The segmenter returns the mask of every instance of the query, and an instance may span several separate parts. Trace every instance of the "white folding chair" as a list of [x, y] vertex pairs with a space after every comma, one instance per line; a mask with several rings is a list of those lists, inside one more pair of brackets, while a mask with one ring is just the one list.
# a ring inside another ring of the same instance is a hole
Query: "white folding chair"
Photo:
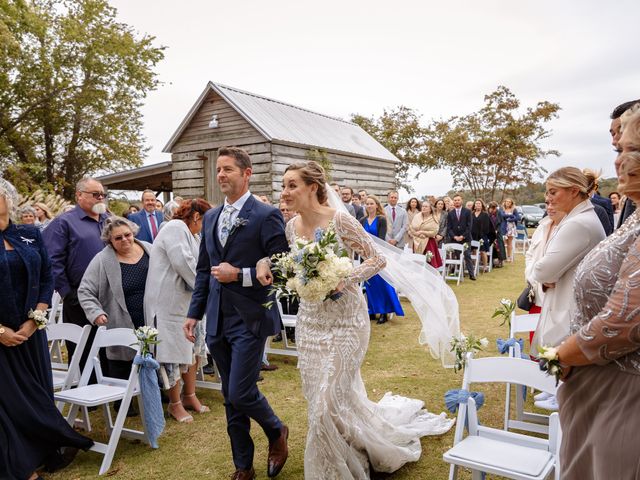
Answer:
[[[547, 415], [523, 411], [525, 401], [522, 394], [522, 386], [507, 383], [506, 389], [504, 425], [505, 430], [513, 429], [538, 433], [549, 435], [549, 416]], [[527, 333], [535, 330], [539, 321], [540, 314], [529, 314], [515, 315], [515, 311], [511, 317], [510, 338], [516, 339], [518, 334]], [[521, 351], [519, 343], [515, 343], [514, 347], [510, 347], [509, 352], [509, 357], [521, 358]], [[515, 390], [515, 419], [511, 419], [511, 392]]]
[[[196, 375], [196, 387], [213, 390], [221, 391], [222, 389], [221, 378], [215, 361], [213, 361], [214, 377], [217, 381], [211, 381], [206, 379], [204, 371], [203, 372], [204, 365], [200, 363], [197, 370]], [[204, 345], [208, 354], [209, 353], [208, 346]]]
[[[519, 253], [526, 254], [530, 242], [526, 228], [524, 225], [518, 224], [516, 228], [517, 228], [517, 234], [514, 240], [515, 245], [513, 251]], [[520, 251], [518, 252], [518, 244], [520, 247]]]
[[[482, 472], [518, 480], [543, 480], [554, 474], [556, 480], [560, 479], [559, 456], [559, 448], [561, 440], [561, 433], [558, 414], [554, 412], [550, 418], [549, 439], [544, 439], [480, 425], [478, 419], [476, 404], [472, 397], [467, 402], [459, 406], [453, 447], [443, 454], [443, 459], [451, 464], [449, 480], [457, 478], [458, 467], [470, 468], [472, 472], [472, 479], [477, 480], [482, 479]], [[510, 357], [496, 357], [473, 359], [472, 355], [468, 353], [462, 388], [468, 391], [473, 383], [513, 383], [530, 386], [552, 394], [556, 393], [555, 379], [540, 371], [535, 363], [527, 360]], [[468, 420], [468, 435], [463, 439], [464, 428]]]
[[[54, 291], [48, 311], [48, 320], [50, 324], [62, 323], [62, 299], [58, 292]], [[49, 349], [52, 361], [59, 362], [63, 362], [61, 346], [62, 342], [57, 340], [52, 342]]]
[[268, 337], [265, 352], [268, 354], [275, 354], [298, 357], [298, 351], [295, 343], [289, 341], [286, 332], [286, 328], [296, 328], [297, 317], [296, 315], [284, 314], [280, 301], [276, 300], [275, 303], [277, 306], [281, 316], [283, 327], [281, 332], [282, 342], [282, 348], [277, 348], [272, 346], [272, 337]]
[[473, 239], [470, 243], [471, 253], [471, 257], [474, 267], [474, 274], [476, 277], [479, 275], [480, 253], [480, 242]]
[[443, 260], [443, 269], [442, 274], [445, 281], [450, 280], [456, 280], [458, 286], [463, 279], [464, 275], [464, 248], [462, 244], [454, 243], [448, 243], [443, 245], [443, 249], [445, 253]]
[[493, 244], [490, 244], [488, 250], [487, 254], [488, 272], [491, 272], [493, 268]]
[[[81, 378], [77, 388], [54, 393], [55, 400], [72, 405], [66, 420], [70, 425], [74, 424], [79, 408], [84, 407], [92, 407], [102, 405], [105, 417], [105, 423], [109, 436], [108, 443], [95, 442], [91, 450], [105, 455], [98, 474], [102, 475], [107, 472], [111, 465], [120, 436], [141, 440], [150, 443], [145, 432], [124, 428], [126, 417], [132, 398], [140, 393], [138, 377], [138, 367], [133, 365], [128, 379], [124, 380], [103, 376], [98, 355], [100, 348], [119, 346], [132, 348], [137, 354], [139, 348], [135, 334], [133, 329], [123, 328], [116, 328], [108, 330], [104, 327], [99, 327], [96, 333], [94, 341]], [[108, 403], [115, 401], [121, 401], [117, 416], [114, 423]], [[89, 385], [90, 376], [95, 369], [97, 383]], [[144, 426], [144, 415], [142, 402], [138, 402], [142, 421]]]

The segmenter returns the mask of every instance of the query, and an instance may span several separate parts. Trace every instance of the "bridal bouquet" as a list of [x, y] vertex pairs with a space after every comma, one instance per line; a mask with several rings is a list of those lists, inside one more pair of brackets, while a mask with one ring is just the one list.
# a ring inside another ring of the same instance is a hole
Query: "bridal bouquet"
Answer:
[[[326, 230], [316, 229], [314, 241], [309, 241], [301, 239], [296, 240], [288, 253], [277, 254], [271, 257], [274, 282], [270, 293], [274, 293], [277, 299], [284, 298], [300, 299], [309, 302], [321, 302], [330, 297], [335, 300], [340, 295], [331, 297], [331, 293], [352, 271], [353, 265], [346, 251], [339, 244], [332, 224]], [[264, 304], [268, 308], [272, 307], [273, 301]]]

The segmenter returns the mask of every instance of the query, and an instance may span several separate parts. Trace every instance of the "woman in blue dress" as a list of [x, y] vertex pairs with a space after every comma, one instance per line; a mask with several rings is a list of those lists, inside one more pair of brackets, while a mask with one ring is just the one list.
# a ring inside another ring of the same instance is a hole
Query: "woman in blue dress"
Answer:
[[[364, 283], [366, 291], [368, 303], [370, 319], [374, 319], [376, 315], [381, 315], [376, 323], [381, 324], [387, 322], [389, 313], [394, 313], [400, 316], [405, 316], [398, 297], [393, 287], [378, 275], [375, 275]], [[387, 228], [387, 220], [380, 202], [378, 198], [372, 195], [368, 197], [365, 206], [366, 216], [360, 220], [366, 232], [381, 239], [385, 239]]]
[[[16, 225], [8, 219], [16, 197], [14, 186], [0, 178], [0, 305], [0, 375], [2, 392], [0, 396], [0, 478], [12, 480], [31, 480], [40, 478], [36, 470], [42, 466], [50, 472], [59, 469], [70, 463], [77, 449], [89, 449], [94, 442], [74, 431], [54, 405], [51, 367], [45, 330], [38, 328], [32, 310], [45, 312], [53, 292], [53, 284], [48, 256], [39, 229], [32, 225]], [[61, 448], [70, 447], [63, 454]]]

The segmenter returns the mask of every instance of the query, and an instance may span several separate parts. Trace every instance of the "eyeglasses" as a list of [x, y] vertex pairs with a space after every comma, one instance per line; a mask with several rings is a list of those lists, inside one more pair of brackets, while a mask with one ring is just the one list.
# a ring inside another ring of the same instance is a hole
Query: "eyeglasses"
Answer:
[[112, 237], [112, 240], [117, 241], [121, 241], [126, 238], [126, 239], [130, 239], [133, 235], [133, 233], [131, 232], [129, 232], [122, 235], [117, 235], [119, 236]]
[[103, 192], [98, 192], [80, 191], [83, 193], [89, 194], [93, 196], [93, 198], [97, 199], [106, 198], [106, 194]]

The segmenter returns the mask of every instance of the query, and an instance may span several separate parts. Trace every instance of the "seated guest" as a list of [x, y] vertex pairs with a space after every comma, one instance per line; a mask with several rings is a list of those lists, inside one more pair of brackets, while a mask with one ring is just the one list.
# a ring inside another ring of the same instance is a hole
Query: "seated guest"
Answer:
[[[31, 480], [40, 478], [36, 470], [43, 464], [48, 471], [53, 471], [69, 464], [78, 448], [86, 450], [93, 445], [93, 441], [77, 433], [66, 421], [56, 407], [54, 402], [50, 360], [45, 329], [38, 329], [33, 312], [45, 313], [53, 292], [53, 282], [48, 254], [44, 246], [39, 229], [30, 225], [15, 225], [10, 219], [10, 214], [17, 200], [17, 192], [9, 182], [0, 178], [0, 291], [2, 295], [2, 307], [0, 311], [0, 382], [2, 390], [0, 397], [0, 479], [12, 479]], [[69, 447], [65, 453], [60, 450]]]
[[490, 240], [493, 250], [493, 257], [495, 266], [501, 268], [506, 257], [506, 251], [504, 241], [504, 234], [506, 231], [505, 222], [502, 216], [502, 212], [499, 210], [497, 202], [491, 201], [488, 206], [488, 212], [492, 227], [490, 236]]
[[36, 215], [36, 225], [41, 231], [45, 229], [51, 221], [53, 219], [53, 215], [48, 207], [44, 202], [38, 202], [33, 205]]
[[[134, 238], [139, 228], [134, 223], [121, 217], [112, 216], [105, 221], [101, 237], [106, 247], [93, 258], [86, 270], [78, 290], [78, 298], [87, 318], [93, 325], [104, 326], [108, 329], [115, 328], [128, 328], [135, 329], [145, 325], [143, 304], [151, 249], [151, 245]], [[133, 350], [123, 347], [108, 347], [107, 352], [108, 366], [108, 376], [125, 379], [129, 376], [134, 355]]]
[[36, 221], [36, 213], [34, 208], [28, 205], [20, 208], [19, 215], [21, 220], [21, 224], [26, 225], [35, 225]]
[[415, 214], [409, 227], [409, 231], [411, 232], [413, 252], [425, 255], [430, 252], [432, 257], [428, 263], [433, 267], [437, 269], [443, 264], [438, 248], [436, 240], [440, 225], [438, 220], [434, 215], [433, 209], [429, 201], [425, 200], [421, 206], [421, 211]]
[[179, 422], [186, 423], [193, 422], [193, 417], [184, 409], [191, 409], [198, 413], [209, 412], [208, 407], [202, 405], [196, 396], [195, 389], [196, 375], [199, 362], [206, 363], [206, 355], [204, 323], [199, 321], [195, 331], [195, 343], [188, 341], [182, 333], [182, 326], [188, 310], [194, 286], [200, 241], [197, 235], [201, 231], [203, 214], [212, 207], [202, 199], [184, 200], [173, 216], [173, 219], [165, 223], [158, 235], [152, 247], [145, 291], [144, 311], [146, 324], [157, 328], [160, 342], [155, 349], [155, 357], [167, 374], [170, 403], [168, 407], [168, 413]]
[[[640, 216], [636, 210], [624, 224], [586, 256], [576, 271], [573, 294], [577, 307], [571, 319], [571, 335], [558, 347], [558, 359], [564, 372], [564, 381], [558, 392], [562, 438], [560, 457], [562, 478], [569, 480], [619, 479], [624, 480], [636, 479], [639, 465], [635, 433], [640, 426], [637, 403], [640, 392], [640, 344], [638, 334], [640, 330], [640, 291], [636, 280], [640, 269]], [[640, 200], [640, 152], [622, 153], [618, 189], [637, 204]], [[640, 115], [636, 127], [640, 134]]]
[[[364, 282], [369, 309], [369, 315], [371, 320], [375, 319], [375, 316], [379, 314], [378, 324], [382, 324], [388, 321], [388, 313], [395, 313], [401, 316], [405, 316], [397, 295], [393, 287], [378, 275], [376, 275]], [[370, 234], [384, 240], [387, 232], [387, 219], [379, 199], [373, 195], [369, 195], [365, 204], [365, 207], [367, 215], [361, 221], [365, 230]]]
[[492, 232], [492, 225], [484, 203], [481, 199], [477, 199], [473, 205], [473, 209], [471, 233], [472, 239], [480, 243], [479, 252], [481, 257], [482, 271], [488, 271], [487, 256], [490, 246], [490, 239]]

